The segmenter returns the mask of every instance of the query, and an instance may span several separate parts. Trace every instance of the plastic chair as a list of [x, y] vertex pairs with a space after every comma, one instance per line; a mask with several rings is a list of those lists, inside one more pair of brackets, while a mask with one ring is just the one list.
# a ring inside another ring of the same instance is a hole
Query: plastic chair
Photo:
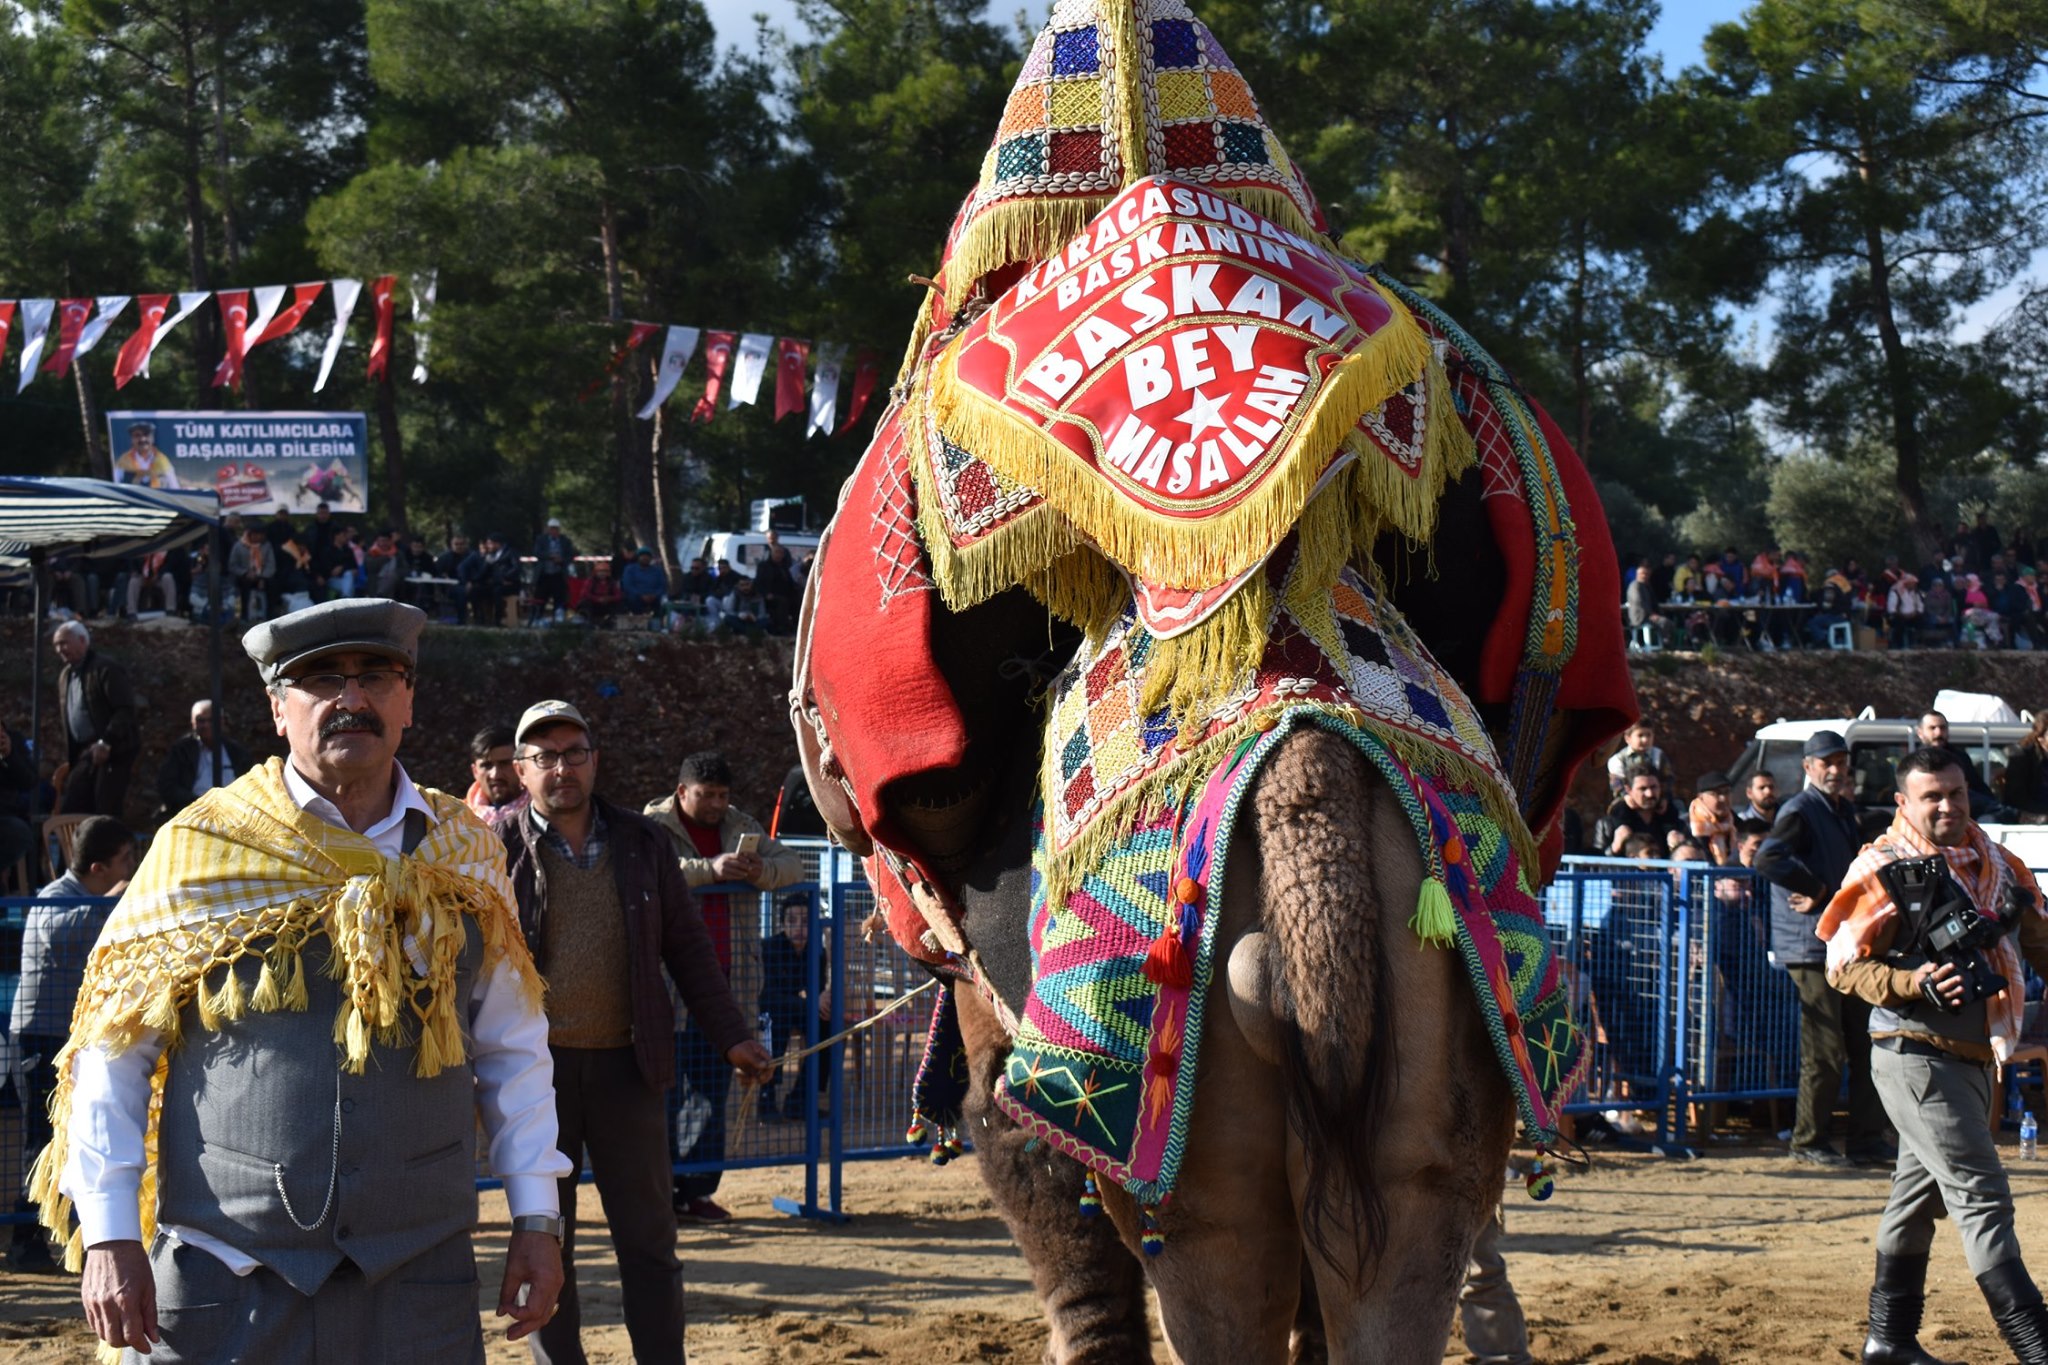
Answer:
[[1634, 643], [1635, 647], [1644, 652], [1657, 652], [1663, 648], [1660, 627], [1654, 622], [1646, 622], [1636, 629]]
[[1833, 622], [1828, 627], [1828, 645], [1831, 650], [1854, 650], [1853, 626], [1849, 621]]
[[43, 841], [53, 874], [60, 865], [67, 869], [71, 867], [77, 828], [89, 816], [78, 814], [60, 814], [47, 816], [43, 822]]

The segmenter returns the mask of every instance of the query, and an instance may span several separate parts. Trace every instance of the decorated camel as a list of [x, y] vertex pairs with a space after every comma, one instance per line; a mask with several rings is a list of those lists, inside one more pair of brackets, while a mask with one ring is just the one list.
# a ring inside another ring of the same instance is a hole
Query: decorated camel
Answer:
[[1386, 272], [1350, 261], [1217, 39], [1177, 0], [1061, 0], [1030, 52], [976, 186], [956, 219], [883, 423], [846, 489], [807, 583], [792, 709], [814, 795], [838, 838], [863, 856], [890, 933], [946, 981], [912, 1108], [942, 1157], [971, 1135], [988, 1185], [1032, 1266], [1058, 1361], [1147, 1359], [1146, 1284], [1177, 1360], [1437, 1360], [1474, 1236], [1492, 1209], [1516, 1127], [1542, 1160], [1559, 1142], [1559, 1107], [1583, 1074], [1587, 1047], [1537, 902], [1570, 774], [1632, 714], [1612, 550], [1586, 475], [1549, 419], [1456, 323]]

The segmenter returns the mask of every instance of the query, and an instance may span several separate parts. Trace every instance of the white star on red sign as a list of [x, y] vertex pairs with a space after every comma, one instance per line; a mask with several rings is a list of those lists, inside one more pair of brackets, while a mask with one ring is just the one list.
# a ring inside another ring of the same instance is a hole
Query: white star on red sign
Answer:
[[1189, 440], [1198, 439], [1208, 428], [1225, 428], [1226, 423], [1220, 412], [1222, 399], [1211, 399], [1199, 388], [1193, 392], [1193, 405], [1185, 412], [1179, 415], [1175, 420], [1191, 426]]

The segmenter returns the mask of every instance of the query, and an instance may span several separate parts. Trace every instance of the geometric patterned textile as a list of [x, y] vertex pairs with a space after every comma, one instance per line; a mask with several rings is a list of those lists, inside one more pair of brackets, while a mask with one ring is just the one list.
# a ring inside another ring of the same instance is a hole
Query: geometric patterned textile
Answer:
[[1163, 706], [1142, 713], [1154, 638], [1129, 610], [1101, 640], [1086, 640], [1053, 688], [1040, 783], [1050, 857], [1068, 858], [1106, 814], [1137, 803], [1152, 806], [1201, 779], [1202, 771], [1181, 772], [1190, 756], [1205, 753], [1243, 731], [1260, 713], [1309, 702], [1338, 709], [1431, 771], [1446, 767], [1469, 772], [1493, 786], [1497, 806], [1512, 810], [1514, 801], [1482, 723], [1465, 696], [1394, 609], [1363, 579], [1349, 569], [1324, 593], [1288, 593], [1274, 617], [1264, 661], [1256, 673], [1225, 690], [1197, 727], [1177, 732]]
[[[996, 1104], [1023, 1127], [1154, 1207], [1172, 1196], [1195, 1097], [1204, 1000], [1216, 966], [1208, 893], [1224, 883], [1224, 861], [1239, 808], [1266, 758], [1298, 727], [1316, 725], [1349, 740], [1382, 774], [1409, 815], [1430, 876], [1447, 891], [1455, 914], [1454, 939], [1528, 1139], [1542, 1151], [1557, 1141], [1558, 1107], [1580, 1080], [1589, 1057], [1511, 832], [1494, 816], [1498, 805], [1480, 786], [1418, 773], [1393, 746], [1337, 711], [1298, 703], [1275, 713], [1211, 765], [1186, 795], [1146, 815], [1103, 850], [1063, 896], [1050, 884], [1044, 824], [1036, 828], [1030, 935], [1035, 980], [996, 1094]], [[1148, 954], [1169, 935], [1186, 947], [1190, 967], [1184, 977], [1148, 970]]]
[[1052, 242], [1026, 240], [1031, 230], [1012, 221], [1022, 214], [1047, 221], [1048, 206], [1064, 205], [1084, 218], [1101, 202], [1141, 175], [1159, 174], [1242, 193], [1248, 205], [1285, 213], [1295, 231], [1324, 232], [1328, 223], [1308, 186], [1264, 120], [1252, 92], [1213, 34], [1180, 0], [1059, 0], [1026, 58], [978, 177], [950, 232], [940, 278], [947, 308], [956, 307], [981, 277], [1009, 262], [1039, 259]]

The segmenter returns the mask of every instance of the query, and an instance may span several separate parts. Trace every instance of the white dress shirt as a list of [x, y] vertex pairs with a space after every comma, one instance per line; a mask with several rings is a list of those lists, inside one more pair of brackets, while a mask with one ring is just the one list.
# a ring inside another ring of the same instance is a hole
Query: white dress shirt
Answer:
[[[214, 774], [214, 752], [212, 744], [203, 744], [200, 749], [192, 791], [194, 797], [202, 796], [217, 786], [225, 786], [232, 782], [236, 776], [232, 759], [227, 754], [223, 745], [221, 756], [221, 777], [216, 781]], [[331, 803], [327, 803], [316, 795], [314, 799], [332, 808]], [[310, 803], [301, 801], [302, 807], [311, 809]], [[288, 766], [287, 773], [296, 776]], [[334, 818], [333, 823], [344, 823]], [[323, 818], [332, 818], [322, 812]]]
[[[479, 1112], [489, 1141], [489, 1166], [503, 1181], [510, 1215], [560, 1215], [557, 1179], [573, 1172], [559, 1149], [547, 1021], [543, 1012], [528, 1005], [512, 968], [500, 960], [483, 975], [470, 1006], [473, 1071]], [[148, 1029], [117, 1057], [100, 1047], [82, 1051], [74, 1058], [70, 1144], [59, 1186], [74, 1202], [86, 1245], [140, 1239], [139, 1188], [145, 1160], [145, 1128], [153, 1074], [164, 1045], [161, 1033]], [[417, 809], [432, 823], [433, 813], [402, 766], [396, 765], [397, 783], [390, 815], [361, 832], [388, 858], [401, 854], [405, 813]], [[165, 1233], [215, 1254], [237, 1274], [248, 1274], [258, 1263], [248, 1255], [199, 1231], [166, 1225]], [[336, 806], [320, 795], [287, 762], [284, 780], [295, 802], [306, 811], [341, 827], [347, 823]]]

